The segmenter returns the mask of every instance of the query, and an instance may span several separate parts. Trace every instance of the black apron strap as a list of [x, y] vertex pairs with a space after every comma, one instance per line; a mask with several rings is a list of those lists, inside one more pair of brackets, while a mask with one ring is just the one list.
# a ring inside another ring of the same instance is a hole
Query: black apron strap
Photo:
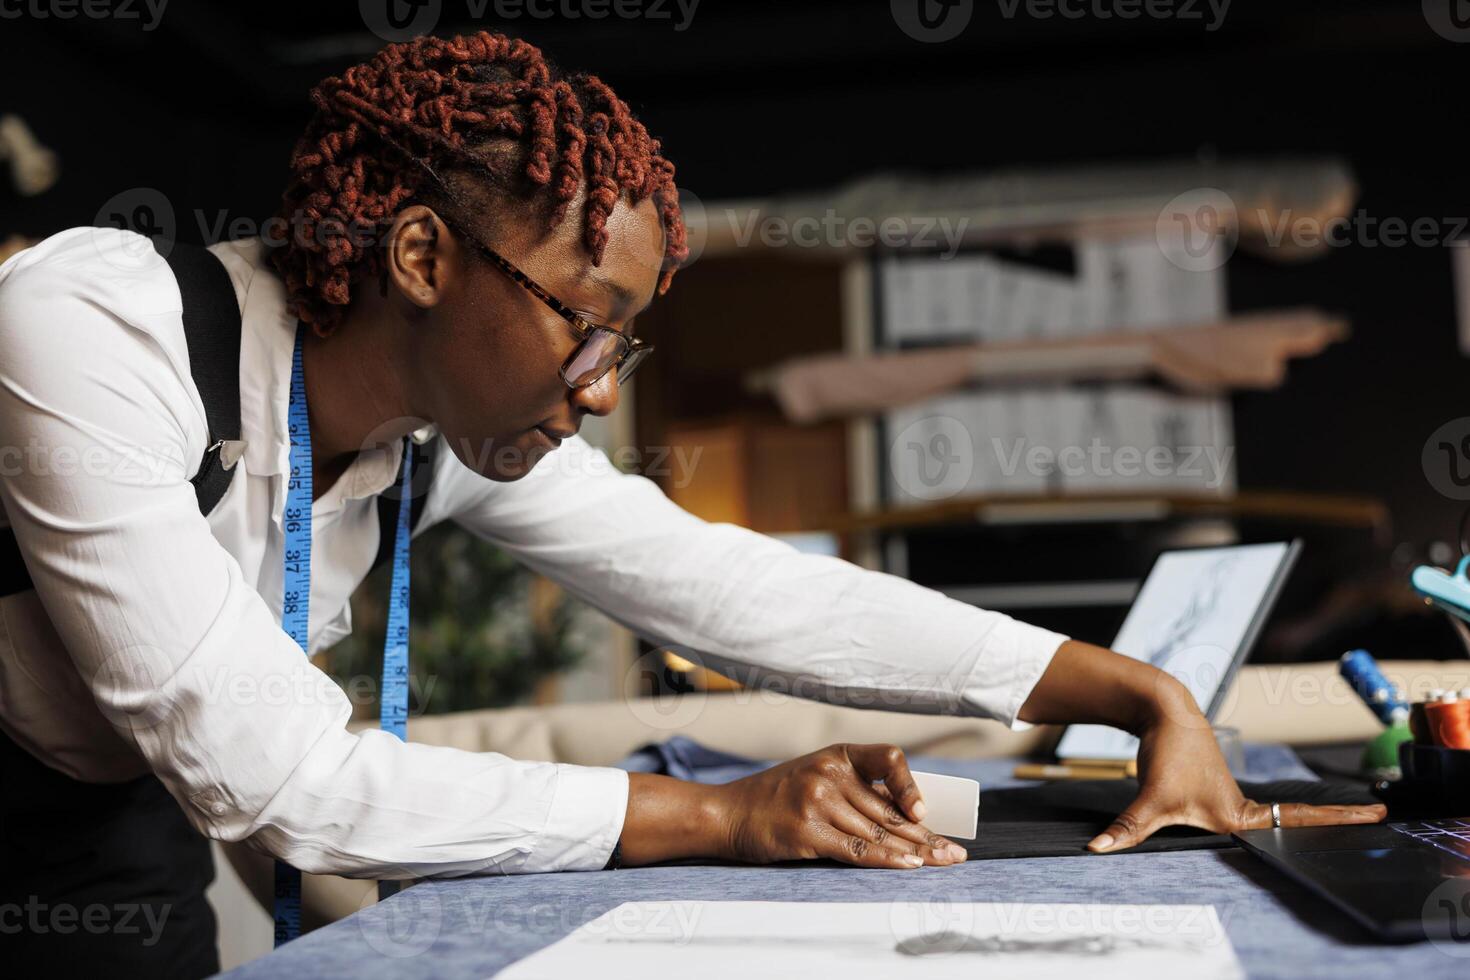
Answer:
[[192, 480], [202, 515], [208, 515], [223, 496], [231, 481], [240, 449], [224, 445], [239, 442], [241, 429], [239, 376], [242, 321], [233, 286], [223, 264], [205, 248], [176, 242], [166, 256], [179, 284], [191, 374], [203, 403], [209, 432], [207, 449]]
[[[239, 371], [242, 321], [233, 286], [223, 264], [204, 247], [174, 242], [166, 257], [179, 285], [191, 375], [203, 401], [208, 429], [208, 445], [192, 480], [201, 513], [207, 516], [223, 496], [233, 476], [233, 464], [238, 460], [240, 431]], [[0, 529], [0, 597], [33, 588], [32, 580], [11, 528]]]

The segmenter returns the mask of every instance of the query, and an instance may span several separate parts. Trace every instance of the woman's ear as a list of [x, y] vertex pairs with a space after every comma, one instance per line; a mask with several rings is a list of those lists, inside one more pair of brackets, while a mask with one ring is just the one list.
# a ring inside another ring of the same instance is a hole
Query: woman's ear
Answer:
[[426, 309], [437, 305], [442, 299], [451, 274], [450, 254], [454, 249], [453, 240], [443, 222], [433, 210], [423, 205], [411, 205], [398, 215], [389, 230], [386, 244], [386, 270], [388, 280], [407, 301], [417, 307]]

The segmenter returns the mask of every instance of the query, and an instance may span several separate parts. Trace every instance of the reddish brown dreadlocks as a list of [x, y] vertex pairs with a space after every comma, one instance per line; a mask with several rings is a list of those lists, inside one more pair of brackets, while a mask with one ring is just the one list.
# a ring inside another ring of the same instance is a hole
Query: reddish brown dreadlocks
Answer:
[[583, 236], [595, 264], [600, 262], [608, 237], [606, 220], [621, 196], [635, 204], [652, 196], [665, 234], [665, 261], [658, 292], [666, 291], [675, 268], [688, 256], [674, 181], [674, 168], [625, 103], [597, 77], [581, 74], [562, 76], [533, 44], [496, 34], [481, 32], [448, 39], [426, 37], [387, 46], [370, 60], [324, 81], [311, 93], [315, 112], [293, 153], [280, 219], [292, 229], [271, 256], [286, 284], [292, 313], [325, 336], [339, 324], [356, 283], [385, 274], [380, 239], [400, 210], [414, 199], [430, 180], [408, 154], [428, 163], [437, 173], [472, 173], [494, 193], [545, 205], [543, 213], [553, 226], [563, 219], [571, 201], [586, 184]]

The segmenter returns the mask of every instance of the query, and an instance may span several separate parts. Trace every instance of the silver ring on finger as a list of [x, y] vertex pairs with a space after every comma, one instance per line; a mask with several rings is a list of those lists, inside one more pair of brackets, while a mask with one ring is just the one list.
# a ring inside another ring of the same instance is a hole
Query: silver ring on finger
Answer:
[[1281, 811], [1279, 802], [1270, 804], [1270, 811], [1273, 829], [1281, 829], [1282, 825], [1281, 818]]

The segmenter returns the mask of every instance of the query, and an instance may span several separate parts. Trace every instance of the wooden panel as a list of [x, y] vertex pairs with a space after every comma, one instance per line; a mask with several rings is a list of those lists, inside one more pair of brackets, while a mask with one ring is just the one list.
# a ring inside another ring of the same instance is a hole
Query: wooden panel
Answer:
[[750, 500], [751, 526], [759, 530], [790, 531], [818, 529], [830, 523], [833, 516], [843, 511], [847, 504], [846, 426], [841, 423], [807, 427], [795, 427], [778, 423], [753, 426], [749, 449], [750, 469], [748, 493]]
[[[781, 258], [768, 253], [760, 257], [740, 257], [701, 261], [677, 274], [670, 292], [637, 319], [637, 333], [658, 348], [631, 384], [637, 441], [645, 461], [654, 460], [663, 447], [672, 446], [669, 427], [724, 423], [736, 416], [778, 415], [769, 396], [749, 392], [742, 381], [748, 372], [773, 366], [798, 355], [842, 350], [841, 267], [833, 263]], [[668, 492], [671, 474], [651, 474]]]
[[671, 450], [694, 462], [687, 482], [669, 484], [668, 495], [683, 508], [707, 520], [732, 522], [766, 532], [785, 532], [820, 529], [846, 510], [846, 429], [842, 423], [800, 427], [767, 417], [736, 416], [719, 422], [690, 425], [671, 424], [668, 429]]
[[749, 525], [752, 517], [749, 493], [748, 438], [744, 428], [733, 425], [695, 425], [673, 427], [668, 431], [672, 450], [693, 461], [689, 483], [667, 482], [666, 491], [672, 500], [691, 513], [710, 521]]

